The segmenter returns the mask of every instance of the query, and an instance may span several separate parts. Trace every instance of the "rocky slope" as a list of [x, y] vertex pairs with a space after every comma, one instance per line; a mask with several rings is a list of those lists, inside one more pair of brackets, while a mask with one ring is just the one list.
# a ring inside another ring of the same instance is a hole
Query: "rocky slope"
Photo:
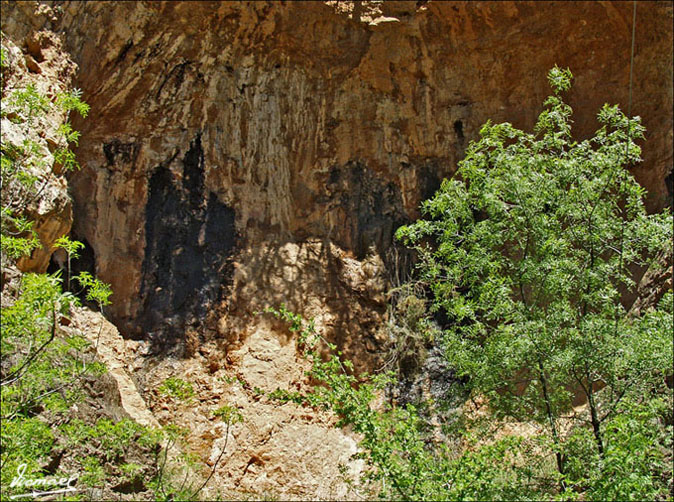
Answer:
[[[555, 64], [570, 67], [576, 78], [568, 100], [575, 111], [576, 134], [582, 138], [596, 130], [595, 113], [607, 101], [627, 109], [632, 4], [619, 2], [69, 2], [3, 2], [2, 31], [24, 49], [27, 64], [39, 74], [51, 71], [50, 48], [59, 43], [78, 67], [74, 82], [92, 108], [89, 118], [74, 124], [82, 133], [77, 157], [84, 168], [69, 179], [74, 211], [73, 235], [88, 245], [83, 264], [113, 286], [114, 296], [109, 316], [124, 337], [139, 340], [156, 359], [144, 357], [134, 377], [148, 399], [155, 384], [167, 375], [185, 373], [214, 385], [220, 372], [238, 373], [253, 387], [291, 386], [300, 379], [285, 332], [271, 325], [261, 328], [254, 312], [283, 303], [307, 316], [318, 316], [318, 323], [362, 368], [376, 365], [387, 338], [380, 329], [386, 314], [386, 293], [391, 277], [407, 267], [407, 257], [391, 241], [396, 227], [418, 216], [418, 206], [455, 167], [468, 143], [488, 118], [530, 129], [548, 90], [545, 74]], [[237, 442], [242, 452], [231, 477], [223, 469], [220, 486], [239, 487], [252, 468], [265, 478], [264, 490], [299, 497], [324, 494], [338, 477], [336, 464], [353, 445], [348, 437], [323, 438], [327, 417], [304, 418], [257, 404], [253, 392], [237, 397], [213, 386], [201, 417], [180, 411], [180, 421], [199, 423], [219, 399], [229, 399], [276, 431], [279, 443], [267, 460], [246, 454], [263, 444], [266, 428]], [[672, 204], [672, 2], [638, 2], [632, 114], [642, 115], [647, 131], [643, 163], [632, 170], [647, 190], [650, 211]], [[199, 424], [205, 448], [218, 434]], [[316, 472], [300, 471], [323, 455], [327, 459]], [[293, 450], [298, 434], [308, 439], [305, 450]], [[46, 269], [45, 257], [32, 261], [29, 268]], [[321, 488], [309, 481], [322, 476]], [[288, 473], [286, 461], [299, 467]]]

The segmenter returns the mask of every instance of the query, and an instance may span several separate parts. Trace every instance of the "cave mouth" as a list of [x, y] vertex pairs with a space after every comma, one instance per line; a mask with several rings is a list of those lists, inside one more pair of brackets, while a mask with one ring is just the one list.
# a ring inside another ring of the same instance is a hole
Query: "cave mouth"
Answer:
[[190, 330], [202, 334], [215, 326], [213, 315], [225, 297], [232, 278], [231, 258], [237, 246], [237, 236], [235, 228], [235, 211], [221, 202], [215, 194], [204, 188], [204, 158], [200, 135], [196, 135], [183, 159], [182, 178], [178, 179], [166, 165], [158, 165], [149, 180], [145, 226], [146, 244], [141, 273], [140, 307], [137, 319], [137, 332], [128, 336], [142, 338], [150, 342], [155, 352], [164, 352], [182, 344]]

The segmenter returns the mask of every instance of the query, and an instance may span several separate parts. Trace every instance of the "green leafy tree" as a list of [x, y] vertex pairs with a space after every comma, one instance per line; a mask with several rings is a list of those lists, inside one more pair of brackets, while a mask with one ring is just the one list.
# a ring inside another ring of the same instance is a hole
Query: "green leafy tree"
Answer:
[[631, 272], [634, 266], [648, 266], [655, 253], [665, 249], [671, 252], [672, 212], [647, 215], [643, 203], [645, 192], [626, 168], [640, 162], [640, 148], [634, 141], [644, 137], [640, 117], [627, 118], [616, 106], [604, 105], [597, 116], [602, 126], [590, 140], [574, 141], [571, 134], [572, 110], [560, 97], [571, 85], [571, 72], [555, 67], [548, 75], [554, 94], [547, 98], [532, 135], [517, 129], [508, 123], [483, 125], [479, 140], [470, 145], [454, 179], [444, 181], [439, 191], [421, 206], [424, 218], [398, 230], [397, 237], [418, 250], [420, 276], [432, 293], [432, 309], [444, 312], [448, 319], [445, 335], [448, 356], [460, 375], [467, 376], [472, 393], [487, 396], [492, 410], [499, 416], [508, 416], [525, 421], [533, 419], [545, 425], [552, 437], [560, 475], [565, 473], [560, 420], [571, 412], [574, 395], [580, 392], [588, 404], [588, 413], [574, 417], [590, 428], [599, 458], [606, 458], [606, 428], [624, 400], [641, 401], [644, 396], [663, 390], [665, 377], [672, 369], [671, 330], [671, 295], [667, 296], [660, 308], [637, 318], [629, 318], [621, 301], [621, 291], [636, 289]]

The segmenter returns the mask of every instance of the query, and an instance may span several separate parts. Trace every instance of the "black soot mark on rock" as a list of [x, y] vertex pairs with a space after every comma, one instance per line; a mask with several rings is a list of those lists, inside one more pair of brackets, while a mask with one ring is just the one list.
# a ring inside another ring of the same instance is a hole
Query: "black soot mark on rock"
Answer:
[[140, 149], [140, 144], [137, 142], [130, 142], [126, 143], [116, 139], [114, 139], [109, 142], [103, 144], [103, 150], [108, 166], [114, 166], [121, 163], [134, 164], [138, 156]]
[[455, 134], [458, 140], [458, 141], [463, 142], [464, 138], [463, 126], [463, 122], [460, 120], [456, 120], [454, 123], [454, 128]]
[[336, 167], [331, 170], [328, 181], [328, 188], [331, 193], [331, 205], [341, 207], [348, 215], [347, 228], [337, 234], [336, 239], [341, 246], [352, 250], [358, 259], [363, 259], [370, 248], [374, 247], [381, 256], [385, 256], [387, 251], [394, 243], [393, 239], [395, 231], [399, 226], [407, 222], [402, 203], [402, 199], [399, 188], [392, 182], [386, 183], [359, 162], [352, 162], [343, 167]]
[[149, 182], [149, 192], [146, 210], [146, 245], [142, 274], [140, 326], [149, 340], [161, 345], [160, 349], [169, 348], [181, 339], [186, 329], [191, 328], [199, 330], [203, 327], [214, 304], [224, 298], [226, 288], [231, 279], [230, 258], [236, 245], [235, 211], [219, 201], [215, 194], [206, 192], [204, 186], [204, 161], [200, 135], [194, 139], [184, 157], [182, 179], [178, 181], [168, 168], [162, 164], [156, 169]]

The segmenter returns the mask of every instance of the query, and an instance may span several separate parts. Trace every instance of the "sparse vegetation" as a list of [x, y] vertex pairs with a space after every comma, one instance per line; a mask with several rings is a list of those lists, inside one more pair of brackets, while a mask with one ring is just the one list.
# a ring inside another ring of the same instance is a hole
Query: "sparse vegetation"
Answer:
[[164, 395], [178, 400], [182, 402], [188, 402], [194, 395], [194, 390], [192, 384], [178, 377], [168, 377], [159, 387], [159, 392]]

